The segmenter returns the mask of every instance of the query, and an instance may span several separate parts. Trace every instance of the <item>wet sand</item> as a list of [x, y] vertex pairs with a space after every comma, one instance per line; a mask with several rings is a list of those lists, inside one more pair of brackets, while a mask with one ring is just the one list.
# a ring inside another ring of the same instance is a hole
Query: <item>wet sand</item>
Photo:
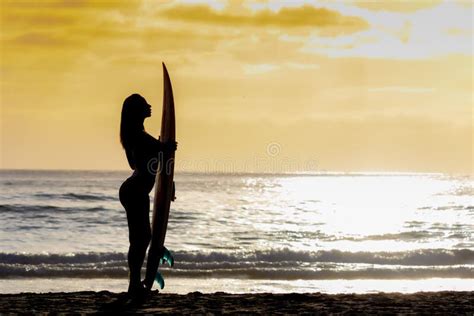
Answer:
[[150, 297], [144, 302], [132, 302], [126, 299], [124, 294], [103, 291], [97, 292], [46, 293], [42, 294], [28, 293], [0, 295], [0, 313], [43, 313], [47, 312], [56, 313], [95, 313], [99, 312], [162, 314], [215, 314], [228, 313], [261, 314], [300, 314], [315, 313], [328, 314], [333, 313], [388, 314], [474, 315], [474, 292], [421, 292], [413, 294], [386, 293], [372, 294], [341, 294], [333, 295], [316, 293], [310, 294], [229, 294], [220, 292], [212, 294], [204, 294], [196, 292], [185, 295], [151, 293]]

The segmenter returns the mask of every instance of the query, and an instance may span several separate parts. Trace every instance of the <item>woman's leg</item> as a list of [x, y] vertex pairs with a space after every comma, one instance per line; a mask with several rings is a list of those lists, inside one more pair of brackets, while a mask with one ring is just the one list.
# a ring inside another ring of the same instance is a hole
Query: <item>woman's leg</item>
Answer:
[[149, 217], [150, 204], [149, 203], [149, 198], [147, 194], [133, 194], [126, 198], [123, 204], [126, 210], [129, 230], [129, 238], [130, 244], [128, 254], [128, 262], [130, 273], [129, 293], [142, 288], [141, 281], [141, 268], [143, 264], [147, 248], [151, 238], [151, 233]]

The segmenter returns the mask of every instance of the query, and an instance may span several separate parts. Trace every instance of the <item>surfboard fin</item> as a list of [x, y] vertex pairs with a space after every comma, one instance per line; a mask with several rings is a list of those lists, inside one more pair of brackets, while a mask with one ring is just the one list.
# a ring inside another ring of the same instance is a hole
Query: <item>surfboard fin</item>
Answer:
[[163, 254], [161, 258], [160, 259], [160, 264], [162, 264], [165, 262], [167, 262], [171, 268], [174, 264], [174, 258], [169, 250], [165, 247], [163, 247]]
[[163, 289], [165, 285], [165, 282], [163, 277], [160, 272], [157, 272], [156, 277], [155, 275], [155, 280], [159, 285], [161, 290], [162, 289]]

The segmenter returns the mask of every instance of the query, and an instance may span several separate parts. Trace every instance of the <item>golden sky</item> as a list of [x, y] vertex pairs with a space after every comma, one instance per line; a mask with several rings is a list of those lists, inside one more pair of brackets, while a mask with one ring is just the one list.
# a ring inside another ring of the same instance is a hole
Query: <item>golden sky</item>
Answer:
[[166, 63], [173, 83], [177, 116], [177, 168], [183, 170], [268, 171], [381, 171], [473, 173], [473, 84], [473, 6], [471, 1], [245, 1], [146, 1], [108, 1], [104, 0], [38, 1], [1, 0], [1, 53], [0, 57], [1, 90], [1, 168], [124, 169], [128, 167], [118, 136], [121, 104], [130, 93], [141, 93], [153, 107], [153, 117], [146, 121], [146, 130], [157, 137], [159, 132], [162, 96], [162, 60]]

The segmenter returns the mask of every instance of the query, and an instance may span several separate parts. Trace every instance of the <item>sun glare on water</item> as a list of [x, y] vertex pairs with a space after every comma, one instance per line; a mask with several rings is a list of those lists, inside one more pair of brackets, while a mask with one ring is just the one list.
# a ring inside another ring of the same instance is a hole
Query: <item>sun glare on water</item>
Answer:
[[[440, 221], [447, 225], [454, 225], [461, 220], [468, 220], [468, 214], [462, 213], [452, 217], [449, 223], [432, 209], [446, 205], [448, 198], [439, 192], [455, 192], [455, 185], [439, 176], [405, 175], [353, 175], [341, 176], [332, 175], [306, 176], [286, 176], [270, 182], [256, 190], [254, 197], [254, 207], [267, 210], [260, 221], [252, 221], [252, 225], [259, 230], [276, 230], [300, 233], [300, 238], [307, 234], [308, 238], [298, 239], [297, 243], [288, 242], [289, 246], [299, 249], [313, 250], [330, 248], [355, 251], [397, 251], [425, 248], [442, 248], [454, 244], [448, 239], [442, 238], [442, 234], [428, 233], [424, 230]], [[258, 188], [258, 180], [252, 179], [247, 184]], [[424, 224], [423, 228], [415, 227]]]

